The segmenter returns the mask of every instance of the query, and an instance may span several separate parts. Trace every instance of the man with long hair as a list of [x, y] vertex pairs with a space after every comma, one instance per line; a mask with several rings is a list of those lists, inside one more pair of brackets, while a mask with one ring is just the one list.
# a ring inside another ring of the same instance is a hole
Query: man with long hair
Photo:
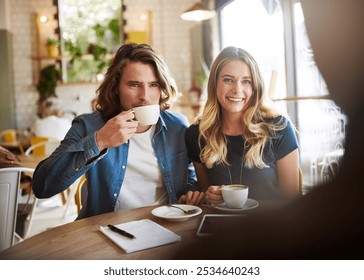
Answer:
[[[196, 191], [194, 168], [188, 161], [186, 148], [183, 139], [188, 122], [183, 115], [167, 111], [176, 100], [178, 96], [177, 86], [167, 66], [159, 54], [147, 44], [127, 44], [120, 47], [107, 71], [105, 78], [98, 89], [97, 110], [93, 113], [81, 115], [74, 120], [71, 128], [57, 150], [47, 159], [38, 165], [34, 174], [33, 189], [36, 196], [40, 198], [47, 198], [65, 190], [78, 178], [86, 173], [87, 183], [87, 197], [78, 218], [124, 209], [163, 204], [176, 201], [199, 205], [205, 194]], [[146, 105], [159, 105], [161, 111], [158, 121], [155, 125], [144, 125], [135, 120], [133, 108]]]

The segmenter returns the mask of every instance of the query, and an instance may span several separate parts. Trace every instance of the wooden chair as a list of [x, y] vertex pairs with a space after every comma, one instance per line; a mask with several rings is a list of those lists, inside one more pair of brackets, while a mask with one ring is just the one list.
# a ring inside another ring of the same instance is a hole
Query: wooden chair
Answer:
[[27, 219], [29, 221], [27, 229], [25, 231], [23, 238], [16, 234], [15, 230], [16, 226], [18, 203], [18, 194], [20, 189], [21, 177], [21, 172], [34, 173], [34, 168], [16, 167], [11, 167], [9, 168], [4, 168], [0, 169], [0, 240], [0, 251], [12, 246], [15, 242], [15, 240], [21, 241], [26, 238], [29, 234], [32, 225], [35, 209], [37, 202], [37, 198], [33, 195], [33, 203], [29, 214]]
[[44, 137], [32, 137], [28, 140], [30, 140], [31, 146], [25, 151], [25, 155], [31, 155], [29, 154], [38, 155], [45, 155], [49, 156], [59, 145], [60, 141], [55, 139]]
[[[60, 142], [58, 139], [47, 137], [46, 137], [33, 136], [29, 138], [31, 145], [25, 152], [26, 157], [27, 156], [31, 154], [40, 156], [43, 155], [49, 156], [55, 149], [59, 146]], [[60, 193], [63, 205], [67, 204], [68, 191], [63, 191], [65, 192]]]
[[82, 207], [81, 190], [83, 186], [86, 182], [86, 180], [87, 180], [85, 175], [84, 174], [81, 178], [80, 182], [79, 182], [75, 196], [75, 199], [77, 207], [77, 213], [79, 216]]
[[77, 209], [77, 213], [79, 216], [82, 206], [81, 191], [82, 187], [86, 181], [86, 177], [87, 176], [83, 175], [75, 181], [74, 186], [71, 187], [71, 191], [69, 195], [69, 199], [67, 200], [66, 209], [65, 207], [64, 218], [67, 214], [67, 213], [71, 200], [72, 197], [74, 197]]
[[299, 170], [299, 195], [301, 195], [302, 197], [303, 193], [303, 186], [302, 183], [303, 185], [302, 181], [303, 181], [302, 175], [302, 171], [300, 167]]
[[0, 133], [0, 141], [2, 146], [9, 149], [14, 148], [18, 148], [21, 154], [24, 154], [24, 147], [26, 147], [29, 143], [29, 135], [27, 131], [26, 130], [8, 129], [1, 132]]

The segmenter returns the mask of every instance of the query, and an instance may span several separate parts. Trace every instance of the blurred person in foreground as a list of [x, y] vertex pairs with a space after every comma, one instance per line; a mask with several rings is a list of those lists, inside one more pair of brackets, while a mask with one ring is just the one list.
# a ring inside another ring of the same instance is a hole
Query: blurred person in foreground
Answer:
[[299, 178], [298, 145], [294, 129], [289, 119], [277, 110], [266, 94], [263, 77], [257, 63], [251, 54], [240, 48], [230, 46], [223, 49], [213, 62], [211, 68], [208, 83], [208, 98], [201, 117], [186, 130], [185, 138], [189, 157], [193, 162], [199, 183], [206, 192], [206, 203], [217, 204], [223, 203], [221, 191], [221, 186], [231, 184], [243, 184], [249, 186], [249, 198], [260, 200], [277, 200], [297, 197], [299, 193]]
[[[126, 44], [119, 48], [111, 65], [108, 69], [104, 80], [98, 89], [97, 110], [89, 114], [85, 114], [75, 118], [70, 129], [65, 138], [51, 156], [37, 166], [34, 174], [32, 188], [38, 198], [48, 198], [67, 189], [76, 179], [86, 173], [87, 183], [87, 196], [78, 218], [82, 218], [113, 211], [176, 202], [192, 204], [199, 204], [205, 195], [196, 190], [196, 178], [193, 166], [188, 161], [185, 143], [183, 139], [188, 123], [183, 115], [167, 111], [177, 98], [178, 90], [166, 64], [158, 53], [147, 44]], [[141, 125], [135, 118], [132, 108], [159, 103], [161, 112], [158, 121], [155, 125]]]
[[315, 60], [327, 84], [331, 97], [343, 110], [349, 118], [349, 124], [345, 147], [345, 152], [339, 173], [333, 181], [324, 185], [317, 186], [314, 190], [293, 202], [277, 208], [267, 213], [257, 213], [241, 219], [236, 225], [219, 230], [215, 236], [200, 239], [177, 254], [175, 258], [188, 259], [364, 259], [364, 178], [363, 174], [364, 164], [364, 132], [363, 128], [364, 118], [364, 83], [362, 65], [364, 65], [364, 38], [363, 34], [364, 18], [362, 14], [364, 10], [364, 2], [355, 0], [344, 1], [338, 0], [301, 0], [307, 30], [314, 52]]

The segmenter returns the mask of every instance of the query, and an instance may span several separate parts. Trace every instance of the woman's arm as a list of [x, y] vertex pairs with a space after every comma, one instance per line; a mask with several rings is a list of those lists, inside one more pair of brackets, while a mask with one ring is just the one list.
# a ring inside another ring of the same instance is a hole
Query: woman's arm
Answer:
[[277, 168], [277, 173], [279, 189], [282, 197], [287, 198], [291, 198], [299, 196], [299, 162], [298, 149], [296, 149], [276, 162]]
[[198, 182], [201, 188], [201, 191], [205, 192], [206, 202], [206, 203], [211, 204], [219, 204], [223, 202], [221, 191], [221, 186], [211, 186], [208, 178], [206, 170], [202, 163], [194, 162], [193, 162], [196, 172]]
[[203, 200], [205, 196], [205, 193], [204, 193], [209, 185], [207, 185], [207, 175], [205, 170], [202, 164], [201, 163], [193, 162], [193, 166], [194, 165], [197, 178], [197, 182], [199, 186], [199, 191], [189, 191], [185, 194], [180, 197], [178, 201], [178, 203], [183, 203], [195, 205], [199, 205]]
[[207, 174], [205, 168], [202, 163], [194, 162], [193, 163], [193, 164], [195, 168], [197, 179], [199, 185], [202, 192], [206, 192], [208, 188], [210, 185]]

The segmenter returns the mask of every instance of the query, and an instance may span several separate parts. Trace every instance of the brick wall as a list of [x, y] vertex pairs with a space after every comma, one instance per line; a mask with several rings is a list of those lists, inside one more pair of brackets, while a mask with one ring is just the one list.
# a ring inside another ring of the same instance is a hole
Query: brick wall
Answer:
[[[37, 36], [35, 14], [40, 13], [48, 15], [50, 19], [55, 12], [55, 8], [52, 4], [53, 0], [12, 0], [10, 9], [11, 11], [11, 21], [10, 30], [13, 35], [13, 54], [14, 76], [14, 86], [16, 110], [16, 120], [18, 128], [23, 129], [29, 128], [36, 117], [38, 93], [35, 88], [34, 82], [36, 73], [34, 72], [39, 70], [36, 66], [38, 62], [32, 59], [32, 56], [44, 53], [45, 47], [44, 45], [41, 46], [40, 53], [38, 53]], [[53, 30], [56, 22], [51, 20], [47, 25], [49, 30]]]

